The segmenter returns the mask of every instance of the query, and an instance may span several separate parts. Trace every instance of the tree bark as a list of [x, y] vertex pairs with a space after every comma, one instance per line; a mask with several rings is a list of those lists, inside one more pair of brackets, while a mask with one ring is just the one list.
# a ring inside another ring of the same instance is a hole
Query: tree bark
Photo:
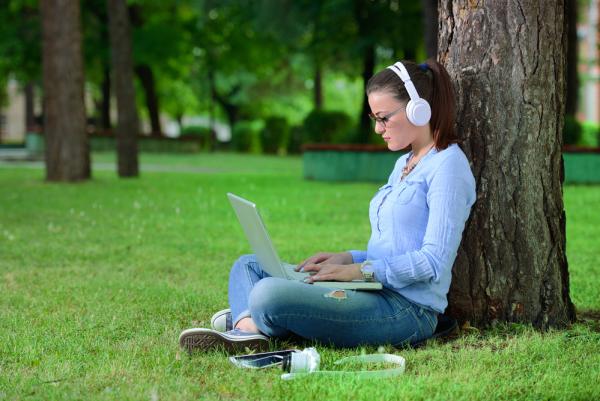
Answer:
[[84, 98], [84, 84], [80, 11], [79, 2], [63, 0], [42, 0], [40, 4], [42, 20], [43, 42], [43, 77], [44, 99], [44, 130], [46, 142], [46, 178], [50, 181], [78, 181], [88, 179], [91, 174], [88, 139], [86, 132], [86, 124]]
[[477, 181], [477, 200], [472, 210], [454, 268], [448, 312], [460, 320], [483, 326], [499, 321], [524, 322], [542, 328], [569, 324], [575, 317], [574, 307], [569, 296], [569, 278], [565, 247], [565, 217], [562, 194], [563, 169], [561, 147], [565, 97], [566, 53], [565, 6], [563, 1], [516, 0], [509, 6], [501, 2], [485, 2], [441, 0], [439, 8], [441, 26], [438, 55], [453, 79], [457, 95], [457, 128], [463, 140], [462, 147], [470, 161]]
[[118, 118], [116, 130], [118, 165], [118, 173], [120, 177], [132, 177], [139, 176], [137, 138], [139, 131], [139, 122], [136, 104], [134, 83], [132, 51], [129, 16], [125, 0], [107, 0], [107, 6], [111, 47], [113, 79], [117, 103]]
[[135, 71], [141, 83], [144, 90], [147, 109], [149, 114], [151, 125], [151, 135], [156, 136], [162, 136], [162, 130], [160, 122], [160, 111], [158, 98], [156, 92], [154, 75], [151, 67], [145, 64], [136, 66]]

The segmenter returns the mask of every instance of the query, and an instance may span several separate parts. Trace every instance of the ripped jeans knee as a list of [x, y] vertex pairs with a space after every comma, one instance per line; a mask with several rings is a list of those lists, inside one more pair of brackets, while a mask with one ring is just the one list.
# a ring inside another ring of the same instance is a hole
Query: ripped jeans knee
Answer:
[[315, 340], [336, 346], [351, 347], [362, 345], [398, 344], [407, 341], [417, 341], [422, 336], [421, 329], [423, 322], [417, 321], [422, 317], [413, 308], [420, 308], [387, 289], [380, 291], [358, 291], [321, 287], [278, 278], [265, 278], [256, 284], [250, 295], [249, 304], [250, 313], [259, 330], [268, 336], [279, 337], [286, 337], [292, 334], [311, 340]]

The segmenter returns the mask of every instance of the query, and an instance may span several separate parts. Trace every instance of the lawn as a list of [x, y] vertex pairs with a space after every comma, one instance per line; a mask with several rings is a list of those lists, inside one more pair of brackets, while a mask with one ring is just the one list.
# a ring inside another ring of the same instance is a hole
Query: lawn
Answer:
[[[233, 260], [250, 250], [224, 194], [230, 191], [256, 201], [283, 260], [297, 261], [317, 251], [364, 248], [369, 234], [367, 206], [377, 184], [331, 184], [303, 181], [301, 159], [230, 155], [142, 155], [142, 177], [120, 181], [111, 170], [115, 158], [109, 154], [95, 154], [94, 180], [81, 184], [47, 184], [40, 165], [0, 165], [0, 400], [118, 400], [261, 399], [288, 400], [369, 400], [424, 399], [433, 400], [544, 399], [587, 400], [600, 399], [600, 292], [600, 187], [566, 186], [567, 242], [572, 297], [583, 319], [568, 329], [541, 333], [522, 325], [501, 325], [484, 332], [470, 331], [451, 343], [429, 343], [424, 349], [386, 350], [406, 357], [406, 373], [398, 378], [369, 380], [350, 377], [319, 377], [283, 382], [277, 370], [243, 371], [230, 364], [224, 354], [216, 352], [190, 356], [179, 351], [177, 337], [187, 327], [207, 327], [212, 313], [227, 306], [227, 276]], [[319, 346], [323, 369], [334, 369], [333, 361], [347, 355], [377, 351], [373, 348], [342, 350]]]

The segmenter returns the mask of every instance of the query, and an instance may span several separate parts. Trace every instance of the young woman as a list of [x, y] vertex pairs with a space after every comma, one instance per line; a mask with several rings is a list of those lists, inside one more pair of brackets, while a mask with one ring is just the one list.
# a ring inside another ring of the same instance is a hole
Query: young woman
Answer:
[[[180, 336], [180, 345], [189, 350], [207, 350], [220, 346], [231, 352], [263, 348], [270, 337], [283, 338], [293, 335], [337, 346], [352, 347], [364, 344], [403, 344], [421, 341], [431, 336], [435, 329], [438, 315], [446, 309], [452, 268], [465, 224], [476, 196], [474, 178], [465, 155], [457, 144], [458, 140], [454, 127], [455, 101], [450, 77], [442, 65], [431, 60], [421, 65], [409, 61], [396, 63], [372, 77], [367, 84], [367, 94], [376, 133], [382, 136], [391, 152], [410, 147], [410, 152], [400, 157], [386, 184], [379, 188], [370, 203], [369, 214], [372, 230], [366, 251], [350, 251], [338, 253], [319, 253], [300, 263], [296, 269], [314, 273], [305, 283], [270, 277], [262, 269], [253, 255], [243, 256], [236, 261], [230, 273], [229, 292], [230, 308], [216, 313], [211, 321], [212, 329], [186, 329]], [[310, 284], [317, 281], [347, 281], [373, 278], [383, 284], [383, 291], [338, 291]]]

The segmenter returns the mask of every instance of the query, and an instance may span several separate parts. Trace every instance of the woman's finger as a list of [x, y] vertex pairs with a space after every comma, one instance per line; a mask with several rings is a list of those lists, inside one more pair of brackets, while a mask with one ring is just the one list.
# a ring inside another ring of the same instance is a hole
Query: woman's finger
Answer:
[[303, 261], [296, 266], [295, 271], [299, 271], [306, 265], [310, 263], [314, 263], [314, 256], [309, 258], [308, 258]]
[[313, 281], [335, 281], [338, 275], [336, 271], [334, 269], [333, 271], [329, 269], [322, 269], [317, 273], [312, 276]]
[[348, 276], [348, 270], [344, 267], [337, 265], [321, 265], [322, 269], [316, 274], [312, 278], [313, 281], [350, 281], [352, 276]]
[[301, 270], [307, 262], [307, 260], [305, 260], [297, 264], [295, 268], [293, 269], [297, 272]]
[[305, 272], [317, 272], [321, 270], [322, 268], [322, 266], [317, 264], [311, 263], [304, 265], [303, 270]]
[[325, 273], [323, 274], [317, 274], [311, 277], [312, 281], [337, 281], [340, 279], [336, 278], [336, 275], [331, 273]]
[[311, 264], [316, 264], [321, 262], [327, 259], [326, 255], [321, 254], [317, 254], [310, 257], [306, 259], [300, 263], [296, 266], [295, 271], [299, 271], [303, 269], [306, 265]]

